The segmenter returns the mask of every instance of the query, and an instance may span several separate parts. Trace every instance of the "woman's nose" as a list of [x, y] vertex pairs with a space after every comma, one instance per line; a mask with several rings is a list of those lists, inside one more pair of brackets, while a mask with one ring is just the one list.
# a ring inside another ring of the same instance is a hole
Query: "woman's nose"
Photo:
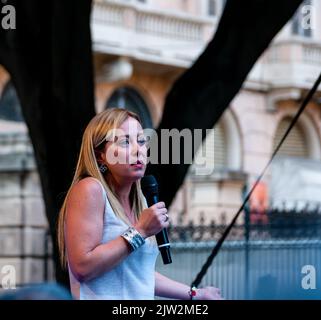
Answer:
[[145, 146], [143, 146], [139, 145], [137, 141], [134, 141], [132, 144], [131, 151], [131, 155], [139, 157], [138, 156], [143, 153], [143, 150]]
[[139, 149], [139, 147], [137, 143], [138, 142], [132, 141], [131, 140], [130, 147], [130, 155], [133, 156], [137, 156], [137, 155], [139, 151], [138, 147]]

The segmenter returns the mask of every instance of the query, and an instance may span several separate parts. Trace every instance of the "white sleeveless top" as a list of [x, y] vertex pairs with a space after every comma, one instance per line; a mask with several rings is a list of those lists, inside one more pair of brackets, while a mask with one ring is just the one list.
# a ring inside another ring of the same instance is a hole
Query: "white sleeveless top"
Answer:
[[[159, 252], [155, 238], [155, 236], [145, 239], [145, 244], [132, 253], [114, 268], [89, 281], [79, 282], [74, 276], [69, 267], [70, 286], [72, 294], [75, 299], [86, 300], [153, 300], [155, 292], [155, 264]], [[105, 190], [99, 180], [94, 178], [102, 186], [105, 202], [103, 232], [103, 237], [101, 243], [106, 243], [120, 236], [129, 226], [115, 215], [107, 197]]]

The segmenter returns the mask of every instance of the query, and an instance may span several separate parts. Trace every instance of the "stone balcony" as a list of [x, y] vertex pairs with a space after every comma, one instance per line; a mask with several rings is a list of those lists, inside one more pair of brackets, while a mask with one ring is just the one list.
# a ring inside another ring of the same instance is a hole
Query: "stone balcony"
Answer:
[[[320, 73], [321, 67], [321, 41], [314, 41], [310, 39], [298, 38], [293, 38], [289, 37], [288, 39], [279, 40], [275, 40], [256, 65], [251, 72], [248, 78], [248, 83], [257, 83], [267, 90], [281, 89], [282, 90], [289, 90], [289, 98], [300, 98], [300, 91], [310, 89]], [[292, 90], [297, 90], [297, 93], [296, 93]]]
[[216, 20], [204, 16], [200, 16], [179, 12], [175, 12], [157, 9], [146, 6], [137, 2], [121, 0], [116, 1], [108, 0], [95, 0], [92, 15], [92, 26], [93, 48], [95, 52], [104, 53], [111, 55], [122, 56], [126, 56], [138, 60], [178, 67], [188, 67], [202, 51], [207, 41], [212, 34]]
[[[135, 60], [182, 68], [188, 68], [203, 50], [217, 27], [218, 17], [199, 16], [181, 12], [157, 9], [131, 0], [96, 0], [93, 7], [92, 22], [93, 50], [97, 53], [119, 56], [125, 56]], [[275, 89], [292, 89], [290, 97], [293, 97], [293, 88], [300, 90], [310, 88], [321, 70], [321, 41], [314, 40], [291, 36], [285, 36], [276, 38], [252, 70], [245, 83], [245, 88], [267, 91]], [[300, 97], [300, 93], [294, 95]]]

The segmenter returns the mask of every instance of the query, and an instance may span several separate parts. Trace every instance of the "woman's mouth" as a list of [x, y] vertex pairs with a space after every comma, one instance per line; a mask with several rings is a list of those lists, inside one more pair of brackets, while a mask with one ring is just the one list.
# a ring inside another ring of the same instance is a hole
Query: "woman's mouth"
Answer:
[[135, 168], [143, 168], [144, 166], [143, 162], [139, 160], [136, 162], [129, 165]]

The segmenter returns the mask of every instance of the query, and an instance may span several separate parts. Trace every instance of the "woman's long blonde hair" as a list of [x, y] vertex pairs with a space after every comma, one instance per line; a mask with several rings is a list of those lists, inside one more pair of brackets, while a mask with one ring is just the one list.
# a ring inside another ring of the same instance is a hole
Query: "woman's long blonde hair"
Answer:
[[[66, 213], [66, 204], [72, 187], [82, 179], [88, 177], [93, 177], [99, 180], [105, 189], [110, 204], [117, 216], [130, 226], [130, 223], [120, 203], [112, 185], [108, 185], [99, 169], [99, 167], [96, 156], [97, 154], [97, 146], [101, 145], [106, 140], [106, 134], [111, 130], [119, 128], [127, 118], [132, 117], [141, 123], [140, 119], [137, 114], [124, 109], [110, 108], [96, 115], [89, 123], [83, 135], [81, 147], [75, 173], [70, 187], [68, 191], [60, 211], [58, 221], [58, 244], [60, 255], [60, 259], [61, 265], [65, 268], [67, 265], [64, 224]], [[140, 214], [146, 207], [140, 184], [140, 180], [137, 180], [133, 185], [131, 192], [133, 199], [133, 212], [137, 220]]]

